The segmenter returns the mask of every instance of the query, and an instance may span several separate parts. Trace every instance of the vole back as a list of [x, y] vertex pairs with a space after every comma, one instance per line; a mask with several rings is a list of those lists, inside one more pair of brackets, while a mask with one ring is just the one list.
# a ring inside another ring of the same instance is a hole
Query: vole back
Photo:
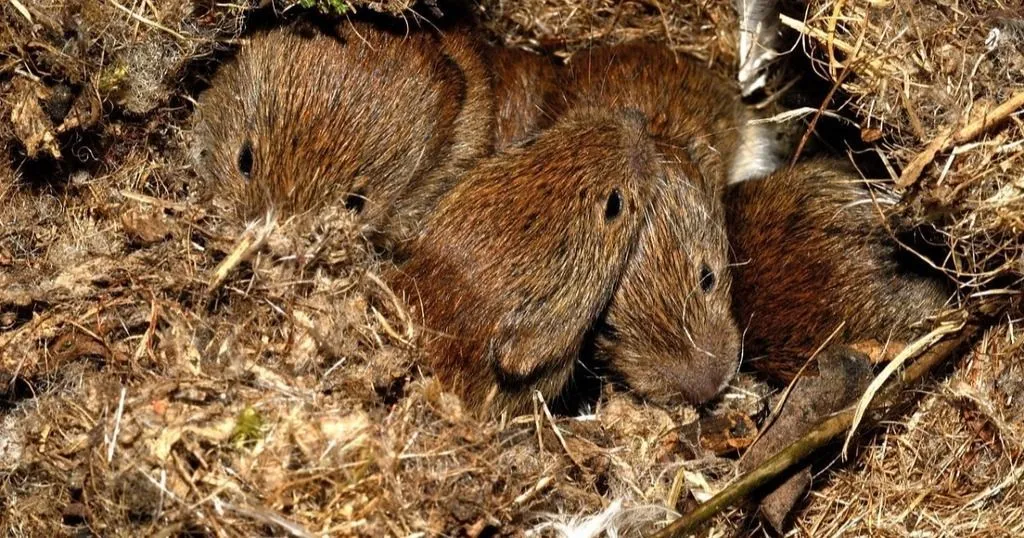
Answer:
[[680, 156], [693, 162], [707, 179], [728, 182], [763, 176], [779, 165], [779, 148], [761, 125], [749, 123], [755, 116], [742, 102], [735, 82], [718, 74], [688, 55], [672, 51], [663, 44], [641, 41], [621, 45], [601, 47], [577, 53], [567, 67], [561, 84], [564, 88], [562, 102], [566, 106], [578, 105], [637, 109], [650, 119], [649, 132], [658, 140], [663, 153], [670, 157]]
[[560, 83], [562, 69], [554, 58], [518, 49], [492, 47], [487, 50], [487, 60], [493, 75], [495, 111], [495, 149], [499, 151], [526, 140], [556, 120], [556, 111], [565, 112], [559, 104], [563, 101], [563, 89]]
[[727, 196], [728, 226], [734, 261], [734, 312], [744, 334], [744, 346], [750, 365], [773, 376], [788, 380], [837, 329], [832, 344], [849, 345], [871, 340], [881, 343], [906, 343], [918, 333], [917, 322], [940, 311], [952, 291], [939, 276], [921, 270], [910, 253], [902, 249], [887, 229], [882, 212], [896, 201], [882, 191], [869, 192], [861, 179], [837, 161], [823, 160], [800, 163], [792, 169], [783, 169], [762, 180], [754, 180], [730, 186]]

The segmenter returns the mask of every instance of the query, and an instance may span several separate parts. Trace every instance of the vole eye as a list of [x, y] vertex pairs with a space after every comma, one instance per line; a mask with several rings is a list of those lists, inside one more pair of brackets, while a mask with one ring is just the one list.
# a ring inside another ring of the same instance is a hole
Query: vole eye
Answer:
[[246, 180], [250, 179], [254, 162], [253, 161], [252, 144], [247, 139], [242, 145], [239, 151], [237, 159], [237, 165], [240, 172]]
[[345, 208], [356, 214], [362, 213], [365, 203], [365, 197], [360, 189], [356, 191], [348, 194], [345, 198]]
[[618, 217], [621, 211], [622, 201], [618, 189], [612, 189], [607, 199], [605, 211], [605, 220], [610, 222], [611, 221]]
[[700, 286], [704, 293], [709, 293], [714, 289], [716, 282], [716, 278], [710, 267], [705, 263], [703, 263], [700, 270]]

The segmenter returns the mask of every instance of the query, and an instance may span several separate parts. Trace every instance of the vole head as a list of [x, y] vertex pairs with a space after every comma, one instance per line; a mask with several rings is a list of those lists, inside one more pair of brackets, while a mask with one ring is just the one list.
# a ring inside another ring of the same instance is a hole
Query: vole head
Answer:
[[335, 35], [302, 35], [290, 30], [277, 30], [253, 36], [233, 61], [222, 67], [198, 101], [196, 131], [198, 170], [247, 219], [271, 210], [284, 214], [302, 212], [325, 204], [342, 203], [368, 220], [385, 213], [407, 185], [444, 156], [446, 142], [462, 99], [463, 81], [457, 67], [437, 51], [436, 39], [419, 34], [407, 37], [393, 35], [367, 27], [343, 28]]
[[641, 235], [598, 332], [596, 349], [631, 388], [647, 399], [664, 404], [686, 402], [698, 404], [714, 397], [733, 376], [739, 367], [740, 337], [731, 312], [731, 281], [723, 205], [714, 185], [706, 183], [698, 171], [681, 156], [664, 156], [666, 175], [662, 176], [646, 217], [648, 224]]
[[426, 332], [425, 352], [443, 378], [460, 387], [471, 405], [519, 409], [529, 404], [536, 390], [550, 400], [558, 396], [570, 378], [585, 341], [614, 294], [643, 227], [660, 165], [641, 118], [596, 110], [581, 110], [567, 115], [533, 141], [481, 162], [442, 202], [410, 249], [395, 284], [421, 312]]

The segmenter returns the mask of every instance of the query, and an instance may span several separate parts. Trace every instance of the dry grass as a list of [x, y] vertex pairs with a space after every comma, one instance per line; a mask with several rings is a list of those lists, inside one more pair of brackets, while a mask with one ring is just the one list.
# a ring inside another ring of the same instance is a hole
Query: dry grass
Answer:
[[935, 2], [851, 2], [811, 0], [804, 19], [785, 23], [798, 31], [801, 45], [796, 49], [808, 53], [821, 77], [842, 81], [840, 97], [831, 106], [855, 113], [863, 132], [880, 131], [881, 138], [875, 146], [898, 184], [905, 186], [903, 209], [914, 223], [933, 227], [948, 251], [942, 268], [962, 285], [964, 303], [969, 309], [1001, 312], [1000, 321], [942, 383], [931, 386], [914, 413], [888, 426], [859, 456], [857, 463], [825, 477], [825, 486], [816, 492], [797, 525], [808, 536], [857, 535], [886, 536], [1017, 536], [1024, 527], [1024, 497], [1018, 487], [1024, 435], [1020, 427], [1020, 367], [1022, 355], [1019, 339], [1021, 282], [1024, 277], [1024, 220], [1024, 177], [1019, 170], [1024, 160], [1024, 124], [1020, 103], [1024, 69], [1024, 4], [1019, 1], [971, 2], [951, 6]]
[[733, 30], [737, 25], [736, 13], [727, 1], [685, 0], [669, 2], [650, 0], [623, 2], [609, 0], [539, 0], [509, 1], [483, 1], [484, 24], [506, 45], [549, 51], [564, 55], [597, 42], [619, 42], [640, 39], [655, 39], [666, 42], [673, 48], [727, 68], [736, 61], [737, 49]]
[[[382, 266], [344, 216], [332, 212], [267, 228], [262, 246], [220, 280], [215, 269], [249, 233], [199, 196], [199, 181], [187, 165], [189, 98], [214, 57], [238, 36], [245, 9], [207, 1], [0, 2], [0, 168], [0, 526], [10, 537], [89, 533], [114, 536], [391, 535], [515, 536], [546, 521], [544, 514], [594, 514], [621, 500], [641, 529], [723, 487], [735, 474], [735, 460], [715, 456], [692, 442], [693, 409], [650, 409], [625, 394], [609, 394], [589, 420], [547, 416], [541, 401], [530, 415], [482, 421], [464, 413], [459, 401], [417, 368], [416, 329], [377, 278]], [[965, 306], [1000, 312], [1000, 321], [909, 414], [879, 432], [853, 462], [827, 474], [796, 522], [801, 535], [1021, 535], [1024, 500], [1020, 488], [1024, 378], [1018, 332], [1024, 184], [1020, 173], [1024, 128], [1018, 115], [940, 151], [907, 193], [903, 206], [912, 221], [933, 225], [952, 252], [944, 267], [965, 285]], [[894, 171], [903, 168], [946, 131], [956, 133], [987, 107], [1009, 99], [1024, 70], [1018, 3], [978, 2], [947, 9], [931, 2], [856, 3], [812, 1], [803, 33], [822, 74], [832, 78], [849, 66], [839, 102], [868, 128], [884, 132], [879, 149]], [[520, 3], [488, 1], [480, 12], [508, 44], [571, 52], [591, 42], [656, 37], [726, 68], [735, 56], [730, 1], [624, 2], [533, 0]], [[748, 410], [763, 407], [763, 388], [743, 378], [726, 403]], [[759, 533], [737, 510], [718, 519], [709, 534]], [[984, 43], [994, 27], [1002, 36], [993, 49]], [[404, 1], [372, 6], [401, 11]]]
[[[1024, 75], [1024, 4], [1018, 0], [968, 3], [956, 9], [937, 2], [895, 2], [867, 3], [810, 1], [806, 21], [789, 23], [800, 31], [802, 47], [815, 59], [815, 70], [830, 80], [839, 80], [846, 68], [852, 73], [841, 86], [849, 98], [841, 104], [856, 113], [864, 130], [880, 129], [884, 136], [878, 146], [891, 171], [904, 169], [902, 183], [913, 186], [908, 204], [917, 211], [917, 219], [936, 223], [950, 250], [948, 272], [972, 290], [990, 290], [994, 286], [1009, 286], [1019, 290], [1024, 268], [1020, 237], [1024, 229], [1024, 178], [1019, 171], [1024, 158], [1024, 122], [1019, 113]], [[993, 114], [1000, 104], [1017, 101], [1008, 114]], [[917, 169], [924, 166], [922, 177], [910, 177], [906, 169]]]

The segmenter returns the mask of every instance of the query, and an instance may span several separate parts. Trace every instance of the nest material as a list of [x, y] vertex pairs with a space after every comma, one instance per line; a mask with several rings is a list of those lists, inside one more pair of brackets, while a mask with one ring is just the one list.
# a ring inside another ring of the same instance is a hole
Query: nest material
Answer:
[[[379, 279], [380, 264], [343, 213], [246, 231], [196, 196], [198, 180], [186, 165], [188, 100], [210, 54], [230, 44], [243, 26], [246, 7], [208, 2], [0, 1], [0, 145], [0, 306], [0, 526], [16, 537], [90, 531], [106, 535], [407, 535], [414, 534], [511, 535], [620, 505], [636, 515], [632, 529], [649, 528], [720, 488], [734, 476], [735, 463], [690, 442], [684, 426], [697, 418], [692, 409], [659, 411], [620, 393], [609, 394], [593, 418], [549, 417], [541, 401], [530, 416], [480, 421], [416, 365], [416, 325]], [[1013, 295], [996, 293], [1003, 319], [907, 417], [878, 434], [850, 465], [830, 474], [795, 522], [803, 534], [905, 535], [914, 531], [979, 535], [1020, 535], [1024, 503], [1019, 488], [1024, 380]], [[799, 31], [826, 78], [851, 68], [840, 95], [867, 129], [882, 129], [879, 149], [897, 173], [946, 131], [959, 129], [984, 107], [1010, 98], [1021, 74], [1020, 4], [977, 2], [954, 9], [932, 2], [812, 3]], [[1018, 115], [936, 155], [903, 202], [916, 218], [940, 230], [954, 253], [945, 267], [971, 290], [1020, 287], [1023, 126]], [[489, 1], [479, 7], [484, 23], [507, 43], [568, 53], [592, 42], [654, 37], [727, 68], [735, 57], [731, 2], [621, 2], [548, 0], [517, 3]], [[257, 244], [239, 270], [217, 277], [216, 266], [235, 251], [241, 237]], [[719, 517], [712, 533], [751, 530], [740, 510]], [[756, 409], [764, 389], [743, 380], [732, 401], [747, 395]], [[350, 3], [356, 8], [400, 9], [405, 3]], [[1003, 35], [993, 49], [986, 41], [995, 27]]]
[[840, 104], [855, 112], [867, 137], [883, 137], [877, 146], [900, 185], [917, 187], [919, 220], [933, 222], [945, 238], [951, 254], [946, 266], [950, 275], [976, 291], [1002, 285], [1019, 289], [1024, 273], [1021, 237], [1024, 232], [1024, 175], [1020, 171], [1024, 156], [1024, 122], [1019, 111], [1024, 103], [1024, 2], [1017, 0], [994, 2], [969, 2], [956, 7], [940, 2], [852, 2], [811, 0], [804, 20], [787, 19], [784, 24], [798, 31], [818, 73], [832, 81], [843, 80], [841, 87], [849, 99]]
[[490, 1], [480, 2], [484, 25], [506, 45], [549, 51], [565, 56], [595, 43], [613, 43], [642, 39], [654, 39], [665, 42], [674, 49], [685, 52], [726, 69], [736, 62], [737, 46], [734, 31], [738, 24], [735, 10], [729, 1], [684, 0], [671, 2], [652, 0], [625, 2], [609, 0], [528, 0], [519, 2]]

